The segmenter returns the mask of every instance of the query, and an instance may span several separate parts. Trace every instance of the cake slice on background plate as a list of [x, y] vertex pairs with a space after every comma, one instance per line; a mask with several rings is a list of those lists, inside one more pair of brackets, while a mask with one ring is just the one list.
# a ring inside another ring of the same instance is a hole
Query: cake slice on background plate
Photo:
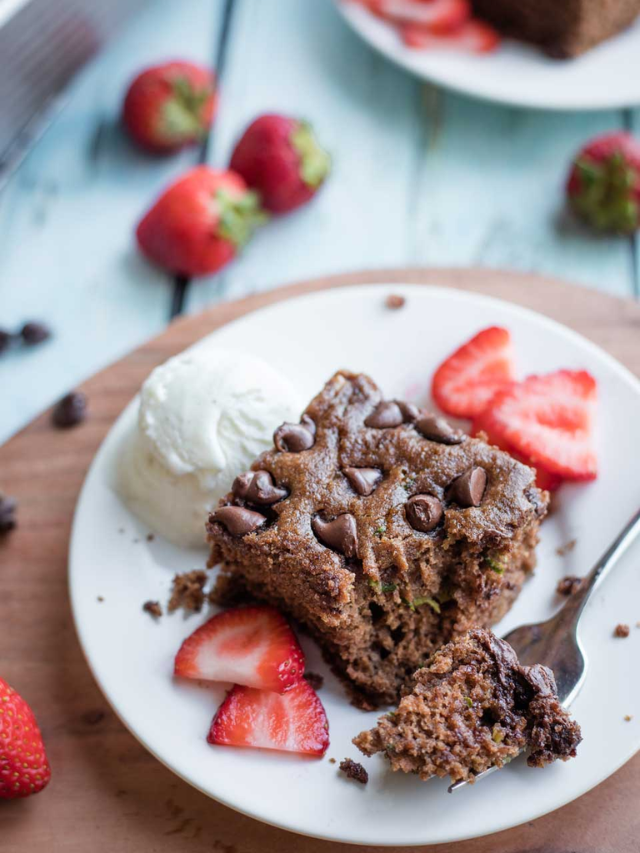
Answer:
[[580, 729], [559, 703], [553, 673], [544, 666], [520, 666], [515, 653], [509, 644], [483, 629], [474, 629], [464, 636], [444, 646], [416, 673], [414, 690], [402, 699], [396, 711], [382, 717], [375, 728], [354, 737], [354, 743], [365, 755], [384, 754], [394, 771], [418, 774], [424, 781], [434, 776], [450, 776], [452, 783], [463, 781], [473, 782], [476, 775], [494, 766], [501, 767], [524, 750], [529, 750], [528, 764], [533, 767], [542, 767], [558, 759], [565, 761], [576, 755], [576, 749], [582, 739]]
[[441, 419], [404, 402], [383, 399], [379, 388], [366, 376], [339, 371], [312, 402], [298, 424], [283, 424], [274, 435], [275, 447], [259, 456], [250, 471], [238, 477], [209, 520], [210, 565], [222, 564], [214, 595], [220, 605], [250, 599], [268, 602], [306, 627], [321, 647], [327, 660], [350, 688], [354, 702], [365, 709], [396, 702], [413, 686], [412, 675], [437, 648], [473, 627], [493, 625], [508, 611], [534, 565], [539, 525], [547, 510], [548, 494], [535, 487], [535, 471], [482, 440], [470, 438]]

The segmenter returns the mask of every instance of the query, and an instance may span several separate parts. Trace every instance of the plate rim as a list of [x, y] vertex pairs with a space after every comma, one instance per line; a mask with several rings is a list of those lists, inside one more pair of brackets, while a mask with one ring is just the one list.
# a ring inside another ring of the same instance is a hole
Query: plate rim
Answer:
[[[208, 797], [242, 815], [282, 830], [304, 837], [357, 846], [403, 847], [457, 843], [509, 830], [552, 813], [583, 796], [614, 774], [640, 750], [640, 741], [637, 748], [631, 748], [615, 767], [609, 768], [589, 786], [576, 795], [571, 795], [531, 817], [504, 823], [487, 833], [481, 834], [472, 831], [452, 838], [426, 842], [421, 837], [400, 841], [387, 841], [376, 839], [356, 840], [335, 834], [321, 834], [269, 819], [258, 811], [250, 811], [225, 798], [224, 794], [214, 794], [197, 784], [160, 756], [140, 732], [129, 723], [112, 700], [90, 656], [82, 629], [79, 608], [74, 591], [74, 555], [78, 547], [77, 542], [80, 508], [85, 498], [89, 479], [103, 454], [107, 452], [110, 437], [120, 427], [138, 398], [137, 393], [124, 407], [107, 432], [94, 455], [85, 476], [77, 501], [71, 526], [67, 578], [67, 583], [74, 627], [83, 656], [103, 696], [125, 727], [151, 755], [179, 778]], [[503, 298], [464, 289], [402, 280], [400, 274], [398, 278], [382, 281], [374, 280], [332, 288], [303, 292], [266, 305], [259, 306], [236, 318], [222, 324], [210, 332], [190, 342], [189, 347], [210, 336], [241, 322], [251, 315], [277, 310], [286, 302], [304, 300], [340, 299], [342, 295], [357, 291], [396, 288], [424, 288], [441, 298], [465, 302], [495, 303], [525, 317], [532, 316], [542, 325], [555, 329], [590, 350], [624, 380], [640, 398], [640, 378], [598, 344], [563, 323], [536, 310]]]

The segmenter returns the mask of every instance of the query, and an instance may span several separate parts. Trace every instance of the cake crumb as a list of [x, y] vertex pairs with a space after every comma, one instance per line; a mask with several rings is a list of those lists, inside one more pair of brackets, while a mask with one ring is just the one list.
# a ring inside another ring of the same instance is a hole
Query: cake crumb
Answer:
[[360, 763], [356, 762], [349, 758], [345, 758], [339, 765], [339, 770], [344, 773], [347, 777], [356, 781], [364, 785], [368, 783], [368, 773]]
[[629, 625], [621, 623], [616, 626], [614, 632], [614, 636], [618, 638], [628, 638], [630, 631]]
[[406, 303], [406, 298], [398, 294], [391, 294], [386, 297], [385, 304], [387, 308], [393, 310], [397, 310], [403, 307]]
[[628, 722], [632, 720], [633, 718], [633, 716], [628, 714], [624, 716], [624, 720]]
[[180, 608], [188, 612], [199, 612], [202, 608], [205, 599], [205, 595], [203, 589], [207, 581], [207, 575], [205, 571], [201, 570], [195, 570], [193, 571], [174, 575], [172, 592], [167, 608], [170, 613]]
[[324, 682], [323, 676], [319, 674], [311, 672], [306, 672], [304, 677], [308, 684], [316, 691], [320, 690], [323, 686]]
[[329, 763], [334, 764], [336, 763], [336, 759], [332, 757], [330, 758], [329, 759]]
[[104, 600], [103, 596], [97, 596], [97, 601], [100, 603], [104, 602]]
[[558, 583], [556, 588], [556, 592], [561, 595], [570, 596], [576, 593], [581, 588], [582, 582], [582, 578], [570, 575], [561, 579]]
[[157, 618], [161, 617], [163, 614], [162, 607], [158, 601], [153, 601], [149, 600], [143, 604], [143, 611], [149, 613], [152, 617]]
[[573, 539], [563, 545], [556, 548], [556, 554], [561, 557], [563, 557], [573, 551], [577, 543], [577, 539]]
[[154, 541], [155, 537], [156, 536], [152, 533], [148, 533], [146, 537], [147, 542], [151, 542]]

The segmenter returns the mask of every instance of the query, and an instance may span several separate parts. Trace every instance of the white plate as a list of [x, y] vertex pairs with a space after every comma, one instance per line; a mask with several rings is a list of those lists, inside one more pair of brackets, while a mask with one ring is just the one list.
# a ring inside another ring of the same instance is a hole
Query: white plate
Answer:
[[512, 105], [549, 109], [572, 110], [618, 108], [640, 104], [640, 19], [629, 29], [596, 47], [582, 56], [571, 60], [553, 60], [534, 47], [507, 40], [494, 53], [479, 56], [448, 51], [424, 51], [406, 48], [393, 27], [370, 13], [363, 7], [347, 0], [335, 0], [340, 12], [362, 38], [396, 63], [424, 79], [470, 95]]
[[[537, 771], [519, 760], [480, 784], [448, 796], [445, 781], [420, 782], [416, 777], [390, 773], [381, 757], [365, 761], [371, 777], [366, 788], [342, 778], [327, 758], [359, 757], [349, 740], [377, 718], [352, 708], [311, 642], [303, 639], [309, 668], [326, 676], [320, 695], [329, 717], [331, 745], [323, 761], [255, 750], [208, 746], [205, 740], [212, 717], [225, 692], [222, 686], [206, 687], [172, 680], [172, 659], [182, 640], [206, 619], [206, 615], [164, 617], [156, 624], [140, 607], [148, 598], [166, 602], [173, 572], [204, 566], [205, 552], [183, 552], [157, 539], [147, 543], [146, 533], [112, 492], [111, 481], [119, 443], [136, 416], [134, 403], [120, 417], [95, 458], [80, 497], [72, 533], [70, 575], [72, 605], [80, 640], [98, 683], [123, 722], [153, 754], [192, 785], [229, 806], [261, 820], [297, 832], [339, 841], [376, 845], [419, 845], [458, 840], [492, 833], [535, 818], [578, 797], [612, 773], [640, 747], [640, 682], [635, 675], [640, 649], [640, 630], [634, 627], [628, 640], [613, 639], [613, 628], [619, 621], [634, 625], [640, 617], [640, 573], [637, 569], [638, 548], [628, 553], [586, 612], [582, 636], [590, 659], [589, 677], [573, 708], [585, 735], [576, 760]], [[443, 289], [392, 285], [340, 289], [287, 301], [243, 317], [213, 334], [220, 347], [238, 347], [260, 356], [268, 352], [270, 362], [296, 382], [309, 399], [335, 370], [342, 367], [369, 372], [389, 396], [406, 396], [424, 403], [433, 368], [455, 346], [482, 327], [499, 323], [513, 330], [522, 373], [585, 366], [600, 383], [600, 479], [591, 485], [563, 487], [558, 509], [544, 525], [538, 569], [498, 631], [548, 616], [559, 603], [553, 592], [558, 580], [567, 573], [584, 574], [640, 503], [640, 457], [637, 451], [637, 426], [640, 421], [640, 384], [619, 364], [585, 339], [541, 316], [497, 300]], [[382, 304], [388, 292], [406, 294], [406, 308], [391, 312]], [[576, 538], [576, 548], [564, 559], [556, 555], [555, 548]]]

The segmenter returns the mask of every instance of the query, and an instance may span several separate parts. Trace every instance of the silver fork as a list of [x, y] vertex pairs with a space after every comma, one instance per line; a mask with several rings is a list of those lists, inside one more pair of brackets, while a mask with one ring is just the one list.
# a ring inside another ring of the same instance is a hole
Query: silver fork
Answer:
[[[554, 672], [560, 701], [566, 708], [574, 700], [586, 680], [588, 662], [578, 632], [580, 622], [586, 603], [640, 532], [640, 510], [638, 510], [584, 579], [578, 591], [572, 595], [555, 616], [545, 622], [518, 627], [503, 637], [514, 649], [522, 665], [544, 664]], [[495, 771], [498, 767], [492, 767], [476, 775], [475, 781], [481, 780]], [[454, 791], [466, 785], [467, 781], [459, 781], [448, 789]]]

